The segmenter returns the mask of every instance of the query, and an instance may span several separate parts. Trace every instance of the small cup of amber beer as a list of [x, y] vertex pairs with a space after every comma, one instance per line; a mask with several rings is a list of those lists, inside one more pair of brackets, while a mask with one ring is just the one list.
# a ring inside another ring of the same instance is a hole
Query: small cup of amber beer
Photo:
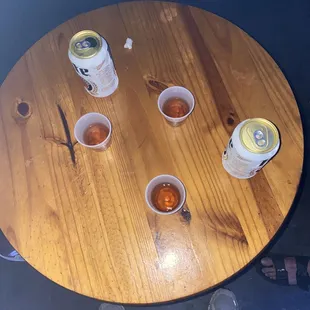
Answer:
[[93, 113], [88, 113], [82, 116], [77, 122], [74, 128], [74, 133], [75, 137], [79, 144], [96, 151], [104, 151], [110, 146], [112, 133], [112, 126], [110, 120], [104, 115], [99, 113], [91, 112]]
[[195, 106], [195, 101], [194, 97], [191, 92], [187, 89], [183, 87], [179, 86], [174, 86], [166, 89], [161, 93], [158, 99], [158, 108], [160, 112], [164, 117], [168, 123], [172, 126], [176, 127], [181, 125], [188, 117], [192, 113]]
[[170, 175], [158, 175], [150, 181], [147, 186], [145, 192], [145, 199], [147, 203], [148, 207], [158, 214], [167, 215], [175, 213], [179, 211], [183, 206], [186, 200], [186, 192], [185, 188], [183, 184], [177, 177]]

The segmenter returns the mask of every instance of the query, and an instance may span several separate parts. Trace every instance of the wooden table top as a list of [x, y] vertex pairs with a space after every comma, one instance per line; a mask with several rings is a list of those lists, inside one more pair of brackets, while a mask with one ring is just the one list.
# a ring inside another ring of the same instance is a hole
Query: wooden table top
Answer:
[[[241, 269], [260, 253], [279, 229], [292, 204], [299, 183], [303, 161], [303, 134], [299, 112], [290, 87], [277, 65], [261, 46], [240, 29], [224, 19], [196, 8], [161, 2], [132, 2], [107, 7], [83, 14], [61, 25], [46, 35], [27, 51], [14, 67], [1, 87], [0, 120], [0, 226], [11, 243], [32, 266], [48, 278], [73, 291], [103, 300], [124, 303], [148, 303], [168, 301], [192, 295], [217, 285]], [[240, 180], [230, 177], [222, 167], [221, 155], [233, 130], [240, 121], [252, 117], [264, 117], [275, 123], [280, 130], [282, 143], [279, 153], [263, 170], [250, 180]], [[94, 29], [105, 37], [111, 46], [120, 82], [118, 90], [108, 98], [94, 98], [86, 93], [67, 56], [68, 43], [72, 35], [81, 29]], [[179, 214], [168, 216], [157, 215], [147, 208], [144, 198], [144, 189], [151, 178], [164, 173], [175, 175], [183, 181], [187, 190], [187, 203], [192, 220]], [[114, 127], [112, 145], [106, 152], [97, 153], [76, 144], [73, 134], [74, 125], [80, 116], [93, 110], [109, 116]], [[158, 111], [156, 102], [160, 91], [170, 85], [181, 85], [191, 90], [196, 99], [196, 108], [183, 126], [176, 128], [168, 126]], [[133, 38], [133, 50], [126, 50], [123, 46], [127, 37]]]

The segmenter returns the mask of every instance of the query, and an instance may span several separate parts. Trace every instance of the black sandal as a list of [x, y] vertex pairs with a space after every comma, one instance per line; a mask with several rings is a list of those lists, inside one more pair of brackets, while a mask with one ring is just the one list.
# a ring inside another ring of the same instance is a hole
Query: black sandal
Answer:
[[[310, 257], [302, 256], [293, 256], [277, 255], [272, 254], [261, 257], [263, 258], [265, 257], [271, 259], [274, 264], [270, 266], [266, 266], [261, 263], [260, 258], [256, 265], [256, 271], [266, 280], [272, 283], [277, 284], [283, 286], [293, 286], [289, 284], [288, 273], [285, 267], [285, 263], [284, 259], [290, 257], [294, 258], [296, 262], [296, 272], [297, 286], [303, 290], [309, 291], [308, 287], [310, 283], [310, 279], [307, 268], [308, 266], [308, 262], [310, 261]], [[276, 280], [271, 279], [262, 272], [262, 268], [274, 267], [276, 271]]]

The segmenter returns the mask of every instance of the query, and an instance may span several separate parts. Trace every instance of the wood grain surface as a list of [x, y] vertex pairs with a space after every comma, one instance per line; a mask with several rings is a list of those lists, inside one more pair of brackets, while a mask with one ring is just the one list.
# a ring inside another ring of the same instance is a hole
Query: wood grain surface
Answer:
[[[46, 35], [27, 51], [14, 67], [1, 87], [0, 120], [0, 226], [11, 243], [32, 266], [48, 278], [71, 290], [103, 300], [124, 303], [150, 303], [174, 300], [211, 288], [234, 274], [250, 262], [268, 243], [280, 227], [291, 206], [299, 183], [303, 160], [303, 134], [299, 112], [290, 87], [277, 65], [261, 46], [240, 29], [224, 19], [199, 9], [161, 2], [131, 2], [107, 7], [81, 15], [61, 25]], [[274, 122], [280, 129], [282, 144], [279, 154], [256, 176], [250, 180], [240, 180], [230, 177], [222, 167], [221, 154], [233, 130], [239, 122], [250, 117], [264, 117]], [[110, 97], [103, 99], [94, 98], [86, 93], [67, 56], [68, 43], [72, 35], [81, 29], [93, 29], [105, 37], [110, 44], [120, 80], [119, 89]], [[162, 173], [173, 174], [183, 181], [187, 190], [187, 204], [192, 219], [183, 215], [159, 216], [148, 209], [144, 200], [144, 190], [150, 179]], [[103, 113], [111, 119], [114, 128], [111, 148], [102, 153], [93, 152], [76, 143], [73, 134], [74, 125], [80, 116], [91, 111]], [[168, 126], [158, 111], [156, 102], [160, 91], [171, 85], [181, 85], [191, 90], [196, 99], [196, 108], [183, 126], [176, 128]], [[127, 36], [133, 39], [133, 50], [123, 48]]]

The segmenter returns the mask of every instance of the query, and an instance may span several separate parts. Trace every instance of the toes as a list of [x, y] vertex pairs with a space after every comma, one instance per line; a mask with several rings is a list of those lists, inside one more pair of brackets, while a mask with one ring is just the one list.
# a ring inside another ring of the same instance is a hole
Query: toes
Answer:
[[264, 275], [267, 276], [271, 278], [272, 277], [276, 276], [276, 273], [274, 272], [269, 272]]
[[261, 264], [266, 267], [261, 269], [265, 276], [272, 280], [276, 280], [276, 271], [274, 266], [273, 263], [272, 259], [268, 257], [265, 257], [261, 259]]
[[261, 259], [261, 264], [267, 267], [272, 266], [273, 266], [273, 264], [272, 259], [268, 257], [265, 257]]
[[268, 277], [269, 279], [276, 280], [276, 272], [274, 271], [271, 271], [264, 273], [264, 276]]
[[264, 274], [269, 273], [275, 273], [275, 269], [272, 267], [266, 267], [261, 269], [263, 273], [266, 273]]

